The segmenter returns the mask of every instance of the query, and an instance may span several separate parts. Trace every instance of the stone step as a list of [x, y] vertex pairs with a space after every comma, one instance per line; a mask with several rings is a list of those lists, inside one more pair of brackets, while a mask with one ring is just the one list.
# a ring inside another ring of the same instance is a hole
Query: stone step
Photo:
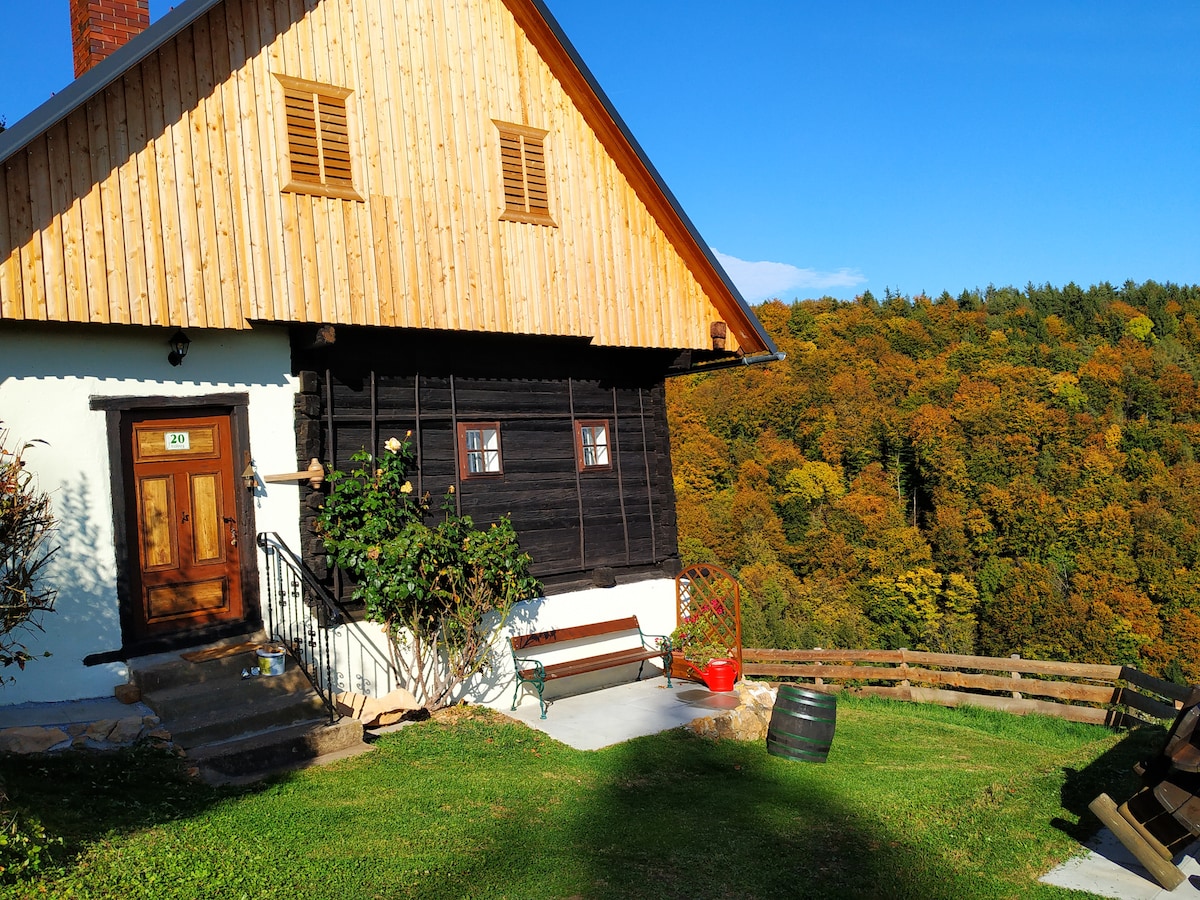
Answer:
[[363, 725], [353, 718], [331, 722], [325, 705], [295, 660], [286, 656], [284, 672], [276, 676], [241, 676], [259, 663], [254, 648], [266, 640], [260, 632], [231, 639], [196, 650], [213, 652], [214, 657], [197, 661], [183, 659], [180, 653], [167, 653], [131, 661], [132, 678], [141, 690], [142, 701], [159, 716], [175, 744], [184, 749], [204, 779], [214, 782], [250, 781], [275, 771], [315, 764], [368, 749], [362, 739]]
[[[132, 679], [143, 692], [166, 690], [178, 686], [240, 677], [241, 671], [257, 665], [257, 656], [252, 648], [231, 655], [199, 662], [185, 660], [179, 652], [167, 653], [131, 661], [130, 667]], [[266, 642], [265, 636], [260, 633], [253, 635], [244, 635], [197, 650], [218, 649], [233, 649], [247, 644], [255, 646]], [[290, 658], [286, 660], [289, 668], [295, 664]]]
[[315, 692], [281, 695], [259, 699], [252, 703], [228, 707], [222, 712], [210, 710], [182, 717], [162, 717], [163, 724], [170, 732], [175, 743], [189, 750], [200, 745], [232, 739], [274, 728], [288, 727], [298, 723], [314, 721], [328, 721], [328, 714], [323, 702]]
[[273, 773], [320, 764], [369, 750], [370, 746], [363, 742], [363, 726], [356, 719], [342, 719], [331, 724], [327, 720], [306, 722], [205, 745], [188, 750], [187, 756], [198, 768], [200, 777], [210, 784], [252, 781]]
[[243, 679], [239, 669], [230, 671], [224, 678], [177, 685], [161, 690], [143, 691], [141, 700], [165, 720], [198, 717], [210, 713], [217, 718], [228, 717], [237, 710], [248, 708], [256, 704], [287, 696], [303, 696], [312, 692], [312, 687], [302, 670], [296, 665], [277, 676], [255, 676]]

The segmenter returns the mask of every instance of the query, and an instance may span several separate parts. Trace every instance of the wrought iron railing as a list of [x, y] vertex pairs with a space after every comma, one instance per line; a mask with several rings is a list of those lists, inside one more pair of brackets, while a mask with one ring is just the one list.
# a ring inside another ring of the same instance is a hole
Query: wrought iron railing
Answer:
[[264, 556], [265, 587], [263, 603], [268, 634], [272, 640], [280, 642], [303, 671], [325, 704], [331, 720], [336, 716], [334, 697], [337, 692], [354, 688], [365, 695], [377, 695], [391, 690], [396, 684], [396, 669], [372, 642], [349, 619], [344, 610], [298, 556], [291, 550], [276, 532], [258, 534], [257, 543]]
[[335, 719], [333, 661], [330, 633], [342, 620], [342, 612], [333, 599], [295, 553], [290, 550], [277, 533], [265, 532], [258, 535], [257, 543], [264, 556], [265, 567], [265, 594], [263, 601], [267, 631], [270, 638], [282, 644], [307, 677], [324, 702], [331, 722]]

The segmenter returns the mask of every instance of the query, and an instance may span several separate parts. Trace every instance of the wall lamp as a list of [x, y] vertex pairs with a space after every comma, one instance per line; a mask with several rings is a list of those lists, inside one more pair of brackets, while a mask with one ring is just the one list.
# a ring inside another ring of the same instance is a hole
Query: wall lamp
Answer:
[[167, 358], [172, 366], [180, 366], [183, 360], [186, 357], [191, 341], [181, 329], [176, 331], [168, 341], [172, 349]]

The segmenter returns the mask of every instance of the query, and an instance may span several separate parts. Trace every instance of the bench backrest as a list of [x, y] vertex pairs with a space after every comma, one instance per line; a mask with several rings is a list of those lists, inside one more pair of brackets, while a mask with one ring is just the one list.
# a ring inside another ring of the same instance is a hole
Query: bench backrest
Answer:
[[641, 630], [636, 615], [625, 618], [590, 624], [561, 628], [525, 635], [513, 636], [510, 640], [514, 652], [522, 651], [570, 641], [629, 631]]

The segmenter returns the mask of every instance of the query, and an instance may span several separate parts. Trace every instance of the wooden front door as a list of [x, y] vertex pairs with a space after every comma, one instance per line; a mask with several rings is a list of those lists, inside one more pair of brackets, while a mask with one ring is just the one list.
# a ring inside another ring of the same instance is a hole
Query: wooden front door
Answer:
[[180, 633], [243, 618], [240, 533], [230, 417], [219, 413], [167, 418], [153, 413], [135, 413], [128, 420], [125, 444], [130, 489], [130, 556], [134, 569], [131, 625], [138, 638]]

